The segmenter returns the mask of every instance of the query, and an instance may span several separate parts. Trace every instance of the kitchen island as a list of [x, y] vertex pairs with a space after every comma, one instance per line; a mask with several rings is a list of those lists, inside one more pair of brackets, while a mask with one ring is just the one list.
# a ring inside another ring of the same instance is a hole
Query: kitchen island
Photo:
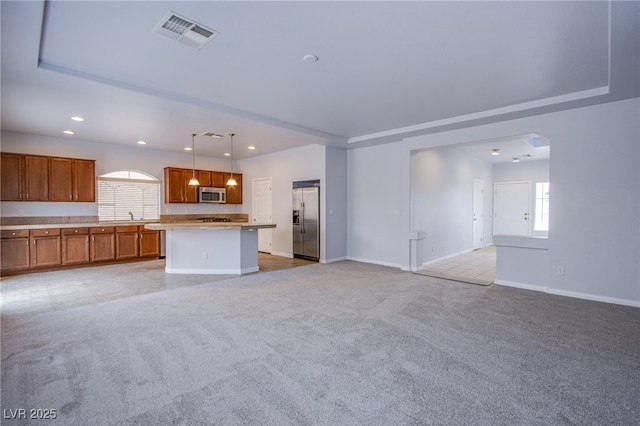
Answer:
[[275, 228], [276, 224], [252, 224], [248, 222], [177, 222], [173, 223], [154, 223], [145, 225], [146, 229], [166, 231], [166, 262], [165, 269], [166, 273], [185, 274], [244, 274], [258, 271], [258, 229]]

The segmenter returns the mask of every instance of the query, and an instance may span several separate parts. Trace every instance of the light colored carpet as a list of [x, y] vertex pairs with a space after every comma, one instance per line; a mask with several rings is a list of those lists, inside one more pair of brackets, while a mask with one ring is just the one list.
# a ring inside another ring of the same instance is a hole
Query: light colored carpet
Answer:
[[30, 408], [57, 409], [55, 421], [3, 420], [2, 424], [127, 425], [202, 425], [215, 424], [330, 425], [467, 424], [471, 425], [636, 424], [640, 416], [640, 309], [566, 298], [497, 286], [451, 286], [440, 280], [353, 261], [324, 265], [319, 264], [138, 295], [78, 307], [25, 315], [2, 317], [2, 409]]

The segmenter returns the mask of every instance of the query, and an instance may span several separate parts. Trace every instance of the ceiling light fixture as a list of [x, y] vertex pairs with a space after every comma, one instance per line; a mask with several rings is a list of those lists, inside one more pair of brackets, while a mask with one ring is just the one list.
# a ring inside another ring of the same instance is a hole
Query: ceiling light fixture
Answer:
[[78, 116], [74, 116], [70, 118], [74, 121], [81, 122], [85, 120], [82, 117]]
[[195, 176], [195, 158], [194, 141], [196, 134], [192, 134], [192, 149], [191, 147], [192, 155], [192, 177], [188, 184], [188, 185], [193, 186], [199, 186], [200, 184], [198, 180]]
[[491, 155], [496, 156], [500, 155], [500, 149], [493, 149], [491, 153]]
[[255, 150], [256, 148], [255, 146], [251, 145], [247, 148], [250, 150]]
[[191, 151], [192, 149], [192, 148], [187, 146], [187, 147], [184, 148], [185, 151]]
[[225, 151], [224, 156], [230, 156], [231, 154], [227, 152], [226, 153]]
[[138, 139], [137, 144], [142, 145], [146, 145], [147, 143], [147, 142], [143, 140], [139, 140]]
[[64, 130], [63, 133], [69, 135], [74, 135], [75, 133], [73, 131], [69, 130]]
[[233, 176], [233, 141], [234, 133], [229, 133], [229, 135], [231, 139], [231, 155], [230, 153], [231, 161], [231, 175], [227, 182], [226, 183], [227, 186], [235, 186], [238, 184], [237, 183]]
[[514, 157], [512, 160], [513, 163], [517, 163], [521, 161], [520, 160], [518, 157]]

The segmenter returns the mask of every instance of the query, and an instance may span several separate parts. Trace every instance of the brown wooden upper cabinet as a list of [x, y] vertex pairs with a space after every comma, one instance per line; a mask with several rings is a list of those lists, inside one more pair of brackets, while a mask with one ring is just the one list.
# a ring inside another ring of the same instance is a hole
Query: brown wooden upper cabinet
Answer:
[[186, 202], [185, 194], [184, 175], [184, 169], [170, 168], [165, 168], [164, 178], [165, 192], [165, 203], [182, 203]]
[[72, 160], [67, 158], [51, 158], [49, 165], [49, 201], [73, 201]]
[[2, 153], [1, 159], [2, 175], [1, 201], [62, 201], [95, 202], [95, 160], [89, 160], [6, 153]]
[[[193, 169], [169, 168], [165, 168], [164, 178], [165, 194], [165, 203], [198, 203], [198, 187], [187, 185], [193, 175]], [[213, 171], [195, 170], [195, 174], [198, 179], [201, 186], [225, 187], [227, 188], [227, 204], [242, 204], [242, 174], [234, 173], [234, 177], [238, 183], [237, 187], [226, 187], [225, 182], [230, 178], [230, 173], [226, 173]]]
[[49, 158], [47, 157], [26, 155], [24, 158], [25, 160], [25, 187], [26, 191], [24, 201], [49, 201]]
[[4, 201], [20, 201], [24, 199], [24, 156], [19, 154], [8, 154], [3, 152], [0, 158], [0, 168], [2, 171], [1, 193], [0, 198]]
[[226, 190], [226, 204], [242, 204], [243, 200], [242, 193], [242, 175], [240, 174], [234, 173], [233, 176], [237, 183], [237, 185], [233, 186], [227, 186], [226, 183], [231, 176], [231, 173], [224, 173], [224, 179]]
[[72, 176], [73, 180], [73, 187], [74, 201], [81, 202], [96, 202], [96, 186], [95, 161], [93, 160], [73, 159], [73, 172]]

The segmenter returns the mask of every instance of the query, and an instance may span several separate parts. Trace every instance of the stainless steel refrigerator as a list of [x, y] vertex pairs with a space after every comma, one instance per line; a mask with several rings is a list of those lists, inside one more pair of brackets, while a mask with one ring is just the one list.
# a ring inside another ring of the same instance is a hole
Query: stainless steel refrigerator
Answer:
[[293, 253], [295, 258], [301, 258], [315, 261], [319, 261], [320, 247], [319, 216], [320, 210], [319, 187], [303, 187], [293, 189]]

